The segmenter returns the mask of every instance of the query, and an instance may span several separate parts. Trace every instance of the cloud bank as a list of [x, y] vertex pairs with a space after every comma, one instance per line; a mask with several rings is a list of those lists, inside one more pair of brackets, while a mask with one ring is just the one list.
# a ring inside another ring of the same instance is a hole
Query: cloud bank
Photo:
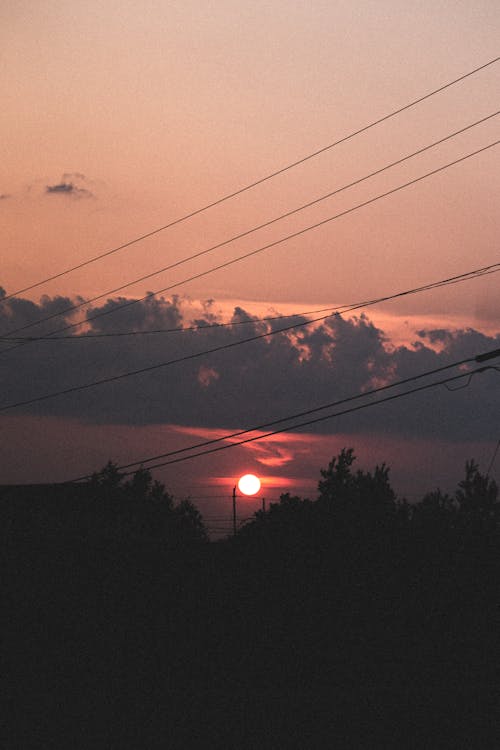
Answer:
[[[456, 330], [420, 330], [412, 346], [394, 346], [366, 315], [344, 318], [336, 314], [315, 328], [307, 326], [234, 347], [237, 342], [286, 325], [287, 321], [264, 322], [253, 318], [250, 312], [236, 306], [232, 322], [248, 321], [245, 325], [132, 336], [92, 338], [90, 334], [176, 328], [189, 323], [185, 303], [179, 298], [150, 298], [113, 313], [124, 300], [111, 298], [88, 314], [110, 313], [89, 322], [76, 341], [40, 341], [21, 346], [1, 356], [3, 377], [1, 406], [133, 370], [186, 357], [225, 345], [232, 347], [153, 370], [144, 374], [23, 407], [5, 413], [75, 418], [90, 424], [152, 425], [157, 424], [195, 425], [207, 428], [243, 429], [303, 411], [499, 347], [500, 335], [488, 336], [474, 329]], [[500, 401], [499, 372], [487, 372], [472, 379], [468, 388], [453, 392], [441, 387], [311, 427], [315, 432], [368, 432], [425, 439], [468, 440], [497, 440]], [[0, 330], [2, 334], [70, 306], [74, 300], [65, 296], [42, 297], [39, 303], [15, 297], [0, 306]], [[43, 335], [72, 321], [64, 316], [27, 331], [26, 335]], [[197, 315], [196, 324], [203, 327], [215, 321], [211, 305]], [[276, 467], [288, 458], [278, 451], [266, 457]]]

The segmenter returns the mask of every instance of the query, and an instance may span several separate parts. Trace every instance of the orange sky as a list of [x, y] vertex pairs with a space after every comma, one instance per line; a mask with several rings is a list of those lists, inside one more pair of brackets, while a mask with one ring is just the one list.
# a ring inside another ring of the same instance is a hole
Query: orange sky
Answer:
[[[0, 209], [2, 266], [0, 285], [10, 293], [170, 221], [326, 145], [497, 56], [500, 35], [500, 6], [491, 0], [402, 3], [397, 0], [304, 3], [293, 0], [221, 0], [216, 3], [120, 0], [59, 3], [5, 0], [0, 11], [2, 82]], [[287, 312], [321, 305], [349, 303], [404, 289], [499, 261], [499, 146], [375, 204], [236, 265], [175, 289], [199, 301], [213, 297], [224, 311], [236, 301], [260, 315], [271, 307]], [[500, 62], [454, 87], [358, 137], [257, 188], [172, 229], [27, 294], [37, 302], [42, 294], [96, 295], [223, 240], [337, 188], [498, 110]], [[334, 214], [498, 139], [498, 116], [449, 142], [307, 211], [180, 268], [129, 288], [127, 294], [138, 295], [167, 286]], [[371, 309], [370, 315], [397, 343], [414, 341], [416, 331], [424, 325], [475, 327], [491, 334], [497, 331], [500, 314], [497, 275]], [[46, 191], [62, 183], [74, 186], [71, 192]]]
[[[3, 72], [0, 182], [2, 226], [2, 285], [10, 292], [175, 218], [323, 146], [496, 56], [500, 14], [496, 2], [423, 2], [410, 10], [399, 2], [355, 3], [240, 2], [194, 3], [135, 2], [40, 4], [16, 1], [4, 3], [1, 34]], [[498, 148], [476, 157], [403, 192], [231, 268], [181, 288], [188, 294], [310, 304], [370, 296], [379, 289], [410, 286], [498, 260]], [[496, 64], [413, 109], [261, 187], [165, 233], [34, 292], [91, 294], [106, 290], [251, 227], [359, 177], [496, 110], [500, 66]], [[128, 290], [135, 293], [158, 288], [331, 215], [498, 138], [497, 117], [435, 150], [284, 222], [190, 265]], [[92, 194], [46, 194], [46, 187], [67, 180]], [[464, 295], [460, 289], [441, 309], [462, 308]], [[482, 291], [466, 295], [471, 315]], [[427, 310], [428, 300], [422, 299], [419, 311]]]

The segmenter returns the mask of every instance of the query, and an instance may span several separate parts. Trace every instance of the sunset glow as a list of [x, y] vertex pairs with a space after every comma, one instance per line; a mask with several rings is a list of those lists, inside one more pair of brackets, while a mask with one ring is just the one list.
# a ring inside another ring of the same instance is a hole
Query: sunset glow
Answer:
[[[7, 336], [75, 335], [76, 341], [29, 341], [18, 347], [0, 342], [3, 370], [1, 410], [10, 435], [0, 446], [0, 482], [65, 481], [100, 468], [111, 458], [121, 464], [172, 451], [177, 461], [154, 470], [157, 477], [180, 496], [215, 496], [217, 487], [234, 487], [234, 471], [264, 472], [267, 501], [276, 501], [282, 492], [315, 494], [318, 472], [343, 445], [354, 445], [360, 456], [405, 466], [397, 486], [413, 488], [415, 481], [443, 484], [468, 455], [489, 462], [497, 438], [495, 380], [487, 373], [452, 398], [437, 392], [415, 397], [416, 406], [400, 401], [263, 439], [261, 425], [335, 401], [498, 346], [499, 295], [496, 269], [471, 280], [411, 295], [405, 292], [497, 262], [500, 216], [495, 203], [500, 187], [497, 109], [499, 3], [422, 2], [409, 9], [397, 0], [368, 3], [229, 2], [135, 3], [26, 3], [7, 0], [2, 18], [2, 161], [0, 165], [0, 219], [3, 231], [0, 288], [0, 333]], [[431, 466], [435, 444], [455, 458], [428, 477], [420, 465]], [[215, 440], [215, 451], [184, 463], [184, 449]], [[357, 304], [354, 311], [322, 318], [307, 312]], [[244, 427], [248, 442], [237, 448]], [[365, 309], [365, 300], [385, 300]], [[476, 151], [475, 156], [438, 170]]]
[[423, 747], [499, 747], [491, 700], [478, 700], [481, 686], [493, 694], [500, 580], [500, 138], [500, 1], [311, 0], [110, 0], [0, 0], [1, 105], [0, 214], [0, 533], [8, 617], [7, 640], [8, 748], [85, 746], [129, 749], [165, 747], [266, 748], [405, 747], [414, 735]]

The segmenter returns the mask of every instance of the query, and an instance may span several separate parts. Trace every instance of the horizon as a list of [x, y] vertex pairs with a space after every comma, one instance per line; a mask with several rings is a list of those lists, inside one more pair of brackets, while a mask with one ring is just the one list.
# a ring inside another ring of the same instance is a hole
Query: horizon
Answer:
[[[496, 101], [500, 63], [496, 56], [500, 11], [491, 4], [424, 3], [411, 11], [390, 0], [375, 8], [359, 2], [334, 8], [319, 2], [308, 7], [279, 0], [260, 5], [223, 1], [210, 10], [190, 0], [179, 7], [104, 6], [93, 0], [88, 5], [34, 7], [7, 2], [2, 33], [7, 90], [0, 132], [6, 147], [0, 170], [0, 214], [4, 227], [1, 286], [10, 299], [0, 298], [0, 333], [32, 336], [64, 329], [68, 333], [114, 333], [237, 320], [246, 324], [209, 331], [63, 342], [0, 343], [4, 440], [0, 446], [0, 481], [60, 481], [97, 470], [110, 458], [122, 464], [270, 422], [498, 348], [500, 312], [497, 277], [500, 219], [495, 198], [500, 193]], [[451, 486], [468, 458], [487, 466], [498, 439], [498, 376], [493, 370], [473, 377], [467, 387], [450, 394], [444, 386], [325, 423], [158, 470], [158, 476], [168, 487], [198, 476], [206, 489], [218, 477], [234, 477], [243, 466], [256, 473], [267, 471], [286, 492], [289, 478], [305, 488], [341, 447], [353, 445], [365, 467], [386, 460], [400, 495]], [[237, 340], [277, 328], [280, 322], [257, 319], [400, 295], [396, 298], [235, 348]], [[123, 374], [178, 359], [184, 362], [121, 380]], [[432, 285], [485, 268], [464, 282]], [[87, 384], [119, 376], [116, 381], [86, 389]], [[44, 401], [47, 394], [85, 387]], [[408, 295], [402, 293], [428, 285], [434, 288]], [[138, 302], [118, 312], [121, 303]]]

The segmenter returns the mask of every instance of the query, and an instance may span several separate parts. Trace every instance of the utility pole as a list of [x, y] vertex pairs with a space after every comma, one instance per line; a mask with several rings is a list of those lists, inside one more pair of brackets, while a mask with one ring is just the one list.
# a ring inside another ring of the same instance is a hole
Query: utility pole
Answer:
[[234, 486], [233, 489], [232, 493], [233, 507], [233, 536], [237, 535], [236, 534], [236, 486]]

